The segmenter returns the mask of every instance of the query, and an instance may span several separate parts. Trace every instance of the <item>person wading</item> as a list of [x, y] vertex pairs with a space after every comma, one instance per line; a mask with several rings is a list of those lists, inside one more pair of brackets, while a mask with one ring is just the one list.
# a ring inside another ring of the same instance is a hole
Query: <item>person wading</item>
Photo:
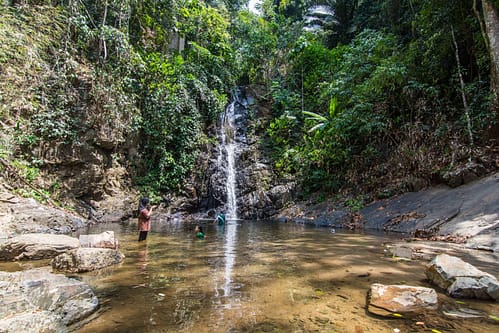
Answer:
[[148, 197], [143, 197], [145, 198], [140, 199], [139, 203], [138, 212], [138, 225], [139, 235], [138, 242], [146, 240], [148, 233], [150, 229], [151, 222], [150, 221], [153, 210], [156, 206], [150, 206]]
[[218, 224], [219, 225], [224, 225], [226, 220], [225, 215], [223, 212], [220, 212], [217, 216], [215, 220]]
[[195, 234], [196, 238], [203, 239], [205, 238], [205, 233], [203, 231], [202, 227], [198, 225], [195, 228]]

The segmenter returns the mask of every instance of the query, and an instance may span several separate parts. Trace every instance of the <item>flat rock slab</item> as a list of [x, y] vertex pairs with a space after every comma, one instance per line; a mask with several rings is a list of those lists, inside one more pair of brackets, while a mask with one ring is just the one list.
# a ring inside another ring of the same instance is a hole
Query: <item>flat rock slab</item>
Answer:
[[437, 294], [434, 289], [422, 287], [403, 285], [394, 285], [372, 284], [369, 292], [368, 303], [368, 311], [373, 314], [385, 316], [391, 316], [395, 313], [400, 314], [418, 313], [425, 310], [436, 310], [438, 307], [438, 303]]
[[[394, 198], [378, 201], [360, 210], [361, 220], [365, 229], [371, 229], [407, 233], [414, 233], [419, 231], [428, 235], [452, 235], [473, 236], [493, 233], [486, 241], [490, 244], [498, 244], [496, 229], [499, 225], [499, 172], [495, 174], [465, 185], [455, 188], [451, 188], [444, 186], [437, 187], [422, 191], [406, 193]], [[474, 247], [479, 247], [480, 243], [475, 243]]]
[[61, 270], [71, 272], [86, 272], [96, 270], [122, 262], [125, 256], [117, 250], [104, 248], [77, 248], [79, 249], [72, 250], [55, 257], [52, 261], [52, 267], [57, 270]]
[[386, 254], [395, 257], [416, 260], [432, 261], [438, 254], [446, 254], [460, 258], [464, 261], [474, 265], [474, 266], [495, 276], [499, 275], [499, 253], [490, 251], [483, 251], [469, 248], [466, 244], [458, 244], [441, 241], [412, 240], [408, 241], [401, 241], [385, 244]]
[[0, 244], [0, 260], [35, 260], [48, 258], [52, 258], [69, 250], [77, 248], [80, 246], [79, 240], [73, 237], [64, 235], [50, 234], [25, 234], [8, 239], [8, 240]]
[[49, 270], [44, 268], [11, 273], [0, 272], [0, 332], [67, 332], [69, 326], [82, 320], [94, 312], [98, 306], [98, 299], [88, 285], [60, 274], [52, 274]]
[[496, 230], [491, 230], [488, 232], [474, 236], [467, 240], [466, 245], [469, 248], [490, 251], [499, 253], [499, 228], [494, 229]]
[[471, 298], [499, 300], [499, 281], [492, 275], [482, 271], [458, 258], [444, 254], [440, 254], [434, 258], [425, 271], [425, 273], [429, 280], [446, 291], [450, 296], [458, 298]]
[[90, 248], [101, 248], [118, 249], [118, 241], [115, 237], [114, 231], [106, 231], [99, 234], [95, 234], [81, 235], [79, 236], [80, 246]]
[[415, 244], [405, 243], [397, 243], [386, 246], [386, 251], [393, 257], [406, 259], [413, 260], [427, 260], [429, 261], [433, 259], [435, 255], [435, 253], [428, 249], [420, 246], [416, 246]]

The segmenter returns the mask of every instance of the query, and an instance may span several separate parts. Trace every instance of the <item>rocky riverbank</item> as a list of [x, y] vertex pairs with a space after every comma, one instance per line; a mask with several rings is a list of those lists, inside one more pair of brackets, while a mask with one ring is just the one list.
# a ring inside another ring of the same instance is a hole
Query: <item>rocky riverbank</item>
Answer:
[[281, 211], [277, 218], [283, 221], [311, 224], [333, 228], [346, 228], [398, 233], [403, 238], [413, 241], [435, 241], [456, 243], [468, 248], [479, 249], [497, 253], [499, 249], [499, 172], [454, 188], [442, 185], [416, 192], [410, 192], [394, 197], [374, 202], [354, 213], [348, 210], [326, 202], [314, 205], [303, 203], [293, 205]]
[[47, 266], [34, 269], [30, 269], [14, 272], [0, 272], [0, 332], [68, 332], [98, 310], [99, 300], [90, 287], [73, 276], [68, 276], [58, 273], [63, 271], [67, 274], [87, 272], [118, 264], [123, 261], [124, 255], [118, 250], [118, 242], [113, 232], [105, 232], [100, 234], [86, 235], [80, 235], [80, 239], [65, 235], [47, 234], [25, 234], [13, 237], [0, 242], [0, 260], [11, 261], [51, 259], [52, 270]]

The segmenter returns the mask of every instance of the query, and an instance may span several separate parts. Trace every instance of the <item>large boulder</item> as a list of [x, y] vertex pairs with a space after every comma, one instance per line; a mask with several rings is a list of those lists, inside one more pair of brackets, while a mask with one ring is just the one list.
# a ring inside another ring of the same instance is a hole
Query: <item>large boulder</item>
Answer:
[[85, 226], [88, 221], [76, 215], [60, 209], [43, 205], [33, 199], [18, 197], [5, 190], [0, 187], [0, 210], [3, 214], [0, 214], [0, 235], [7, 237], [14, 235], [30, 233], [47, 233], [66, 234]]
[[490, 299], [499, 300], [499, 282], [494, 276], [482, 271], [458, 258], [444, 254], [440, 254], [434, 258], [426, 269], [425, 273], [429, 280], [443, 289], [445, 289], [450, 296], [458, 298], [467, 298]]
[[106, 231], [99, 234], [95, 234], [81, 235], [79, 237], [80, 247], [96, 248], [101, 248], [118, 249], [118, 241], [115, 237], [114, 231]]
[[427, 310], [436, 310], [438, 307], [438, 303], [437, 294], [434, 289], [422, 287], [403, 285], [385, 285], [376, 283], [371, 286], [368, 299], [368, 311], [371, 313], [384, 316], [389, 316], [395, 314], [403, 314], [418, 313]]
[[79, 240], [73, 237], [64, 235], [50, 234], [26, 234], [11, 238], [0, 244], [0, 260], [34, 260], [54, 257], [69, 250], [77, 248], [80, 246]]
[[12, 273], [0, 272], [0, 332], [55, 332], [59, 333], [68, 331], [68, 327], [84, 319], [94, 312], [98, 306], [98, 299], [88, 285], [74, 279], [58, 274], [53, 274], [46, 269], [36, 269]]
[[57, 270], [61, 270], [71, 272], [85, 272], [103, 268], [112, 265], [122, 262], [125, 256], [117, 250], [104, 248], [79, 248], [74, 250], [64, 253], [54, 258], [51, 263], [53, 268]]

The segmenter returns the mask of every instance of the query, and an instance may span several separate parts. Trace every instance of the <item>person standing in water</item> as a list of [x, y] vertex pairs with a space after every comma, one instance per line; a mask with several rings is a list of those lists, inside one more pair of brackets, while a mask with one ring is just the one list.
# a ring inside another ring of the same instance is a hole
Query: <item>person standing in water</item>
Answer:
[[224, 225], [225, 223], [225, 214], [222, 212], [221, 212], [217, 215], [216, 219], [216, 223], [217, 221], [218, 225]]
[[150, 221], [153, 210], [156, 206], [150, 206], [148, 197], [144, 197], [139, 200], [138, 215], [138, 225], [139, 235], [138, 242], [146, 240], [148, 233], [150, 229], [151, 222]]

